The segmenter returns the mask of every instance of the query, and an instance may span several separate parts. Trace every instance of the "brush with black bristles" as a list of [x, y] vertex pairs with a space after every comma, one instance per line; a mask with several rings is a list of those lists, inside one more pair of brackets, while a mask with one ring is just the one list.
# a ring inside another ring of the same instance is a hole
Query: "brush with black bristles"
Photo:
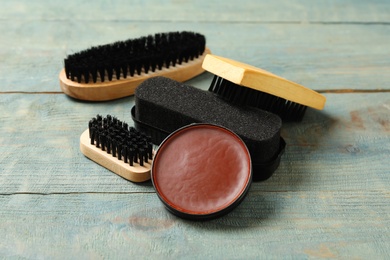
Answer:
[[201, 65], [206, 54], [211, 52], [206, 46], [206, 40], [204, 35], [198, 33], [182, 31], [184, 32], [178, 32], [158, 33], [154, 35], [120, 41], [109, 44], [93, 47], [67, 56], [64, 60], [64, 68], [59, 75], [61, 89], [66, 94], [77, 99], [92, 101], [102, 101], [111, 100], [127, 96], [133, 95], [136, 87], [143, 81], [148, 78], [156, 76], [164, 76], [182, 82], [190, 79], [204, 72]]
[[271, 112], [278, 115], [285, 121], [301, 121], [308, 106], [316, 109], [323, 110], [326, 100], [325, 96], [320, 94], [315, 91], [261, 69], [249, 65], [225, 58], [209, 54], [205, 58], [202, 67], [215, 75], [213, 80], [210, 85], [209, 90], [228, 101], [238, 105], [254, 107]]
[[138, 131], [133, 127], [129, 127], [127, 123], [121, 121], [116, 118], [109, 115], [103, 118], [100, 114], [89, 121], [88, 127], [80, 137], [80, 149], [85, 156], [122, 177], [133, 182], [142, 182], [150, 179], [150, 169], [153, 156], [153, 147], [150, 137]]

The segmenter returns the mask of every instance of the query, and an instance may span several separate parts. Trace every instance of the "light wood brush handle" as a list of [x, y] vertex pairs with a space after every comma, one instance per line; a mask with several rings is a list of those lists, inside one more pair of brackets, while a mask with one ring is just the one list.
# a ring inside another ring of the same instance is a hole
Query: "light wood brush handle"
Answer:
[[163, 68], [154, 72], [149, 71], [148, 73], [141, 72], [141, 75], [135, 75], [130, 77], [118, 79], [113, 79], [110, 81], [92, 83], [79, 83], [66, 78], [65, 69], [61, 70], [59, 75], [60, 87], [65, 94], [77, 99], [89, 101], [104, 101], [111, 100], [133, 95], [137, 86], [149, 77], [162, 76], [173, 79], [180, 82], [183, 82], [192, 78], [204, 72], [202, 65], [205, 56], [211, 52], [207, 47], [204, 53], [199, 57], [168, 68]]
[[202, 67], [206, 70], [218, 76], [234, 83], [240, 85], [276, 96], [310, 107], [321, 110], [325, 107], [326, 97], [315, 91], [271, 73], [265, 70], [236, 61], [215, 55], [208, 54], [205, 58]]
[[87, 128], [80, 137], [80, 149], [83, 154], [90, 159], [106, 168], [120, 176], [130, 181], [135, 182], [142, 182], [146, 181], [150, 179], [150, 175], [151, 161], [147, 163], [144, 163], [144, 166], [140, 166], [139, 164], [134, 164], [134, 166], [130, 166], [129, 164], [125, 163], [117, 158], [95, 146], [90, 144], [89, 131]]

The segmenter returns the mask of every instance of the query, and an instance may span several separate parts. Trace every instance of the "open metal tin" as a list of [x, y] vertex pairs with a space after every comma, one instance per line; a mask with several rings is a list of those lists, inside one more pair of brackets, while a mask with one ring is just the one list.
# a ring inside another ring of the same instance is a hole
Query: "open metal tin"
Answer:
[[177, 130], [164, 139], [155, 154], [151, 169], [151, 179], [158, 196], [169, 211], [180, 217], [195, 220], [205, 220], [225, 215], [239, 205], [246, 195], [252, 182], [252, 166], [250, 154], [245, 144], [240, 137], [228, 129], [217, 125], [200, 123], [188, 125]]

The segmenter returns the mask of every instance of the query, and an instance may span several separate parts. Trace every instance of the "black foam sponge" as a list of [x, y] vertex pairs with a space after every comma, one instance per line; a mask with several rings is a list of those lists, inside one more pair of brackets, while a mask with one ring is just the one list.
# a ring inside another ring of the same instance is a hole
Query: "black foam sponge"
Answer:
[[228, 103], [209, 91], [205, 91], [178, 82], [164, 77], [154, 77], [145, 81], [136, 89], [135, 96], [135, 107], [132, 112], [136, 127], [148, 132], [153, 136], [157, 136], [152, 133], [157, 131], [162, 138], [154, 138], [153, 142], [158, 144], [165, 136], [181, 127], [194, 123], [209, 123], [219, 125], [227, 128], [239, 135], [246, 144], [251, 155], [254, 176], [254, 180], [264, 180], [271, 176], [274, 170], [278, 167], [281, 155], [284, 149], [285, 144], [283, 140], [280, 136], [280, 130], [282, 125], [282, 121], [277, 115], [258, 109], [238, 107]]

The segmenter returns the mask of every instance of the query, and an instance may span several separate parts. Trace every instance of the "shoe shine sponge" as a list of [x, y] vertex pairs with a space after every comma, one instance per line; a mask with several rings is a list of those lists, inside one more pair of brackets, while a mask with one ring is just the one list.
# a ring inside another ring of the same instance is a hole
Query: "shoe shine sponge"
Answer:
[[[138, 130], [143, 131], [152, 137], [152, 142], [158, 145], [170, 134], [180, 128], [195, 123], [202, 123], [218, 125], [230, 130], [239, 136], [245, 143], [250, 153], [253, 173], [253, 181], [261, 181], [269, 178], [279, 165], [281, 155], [283, 154], [285, 143], [283, 139], [280, 135], [280, 131], [282, 124], [280, 117], [271, 113], [261, 110], [253, 108], [239, 107], [224, 101], [211, 92], [198, 89], [164, 77], [154, 77], [143, 82], [135, 91], [135, 105], [131, 111], [135, 126]], [[210, 146], [215, 146], [219, 145], [210, 141]]]

